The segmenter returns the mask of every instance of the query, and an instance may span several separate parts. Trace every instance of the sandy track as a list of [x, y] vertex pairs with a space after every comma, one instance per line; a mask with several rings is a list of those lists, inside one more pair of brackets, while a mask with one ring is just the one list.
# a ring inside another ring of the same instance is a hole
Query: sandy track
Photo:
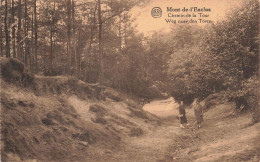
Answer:
[[146, 132], [143, 136], [137, 137], [130, 137], [125, 139], [119, 149], [120, 151], [115, 153], [108, 159], [105, 161], [113, 161], [136, 162], [152, 162], [165, 161], [166, 159], [170, 160], [174, 159], [171, 156], [171, 152], [168, 151], [169, 144], [173, 143], [175, 138], [185, 132], [181, 129], [175, 115], [177, 114], [176, 108], [177, 104], [170, 98], [170, 99], [159, 101], [155, 101], [148, 104], [144, 106], [144, 110], [154, 114], [160, 117], [162, 117], [162, 121], [161, 125], [154, 128]]
[[183, 129], [179, 128], [179, 123], [176, 117], [177, 113], [177, 104], [171, 99], [160, 101], [155, 101], [144, 106], [144, 110], [145, 110], [163, 118], [161, 125], [154, 129], [147, 132], [142, 137], [127, 138], [120, 147], [119, 152], [113, 153], [113, 158], [106, 159], [106, 161], [146, 162], [156, 162], [203, 161], [207, 162], [210, 161], [214, 162], [223, 161], [248, 161], [259, 162], [259, 148], [256, 147], [256, 143], [259, 143], [259, 134], [257, 133], [260, 125], [256, 124], [250, 127], [250, 114], [246, 114], [238, 116], [233, 114], [234, 110], [230, 104], [219, 105], [206, 113], [202, 129], [195, 129], [195, 122], [192, 109], [187, 109], [187, 115], [190, 125]]

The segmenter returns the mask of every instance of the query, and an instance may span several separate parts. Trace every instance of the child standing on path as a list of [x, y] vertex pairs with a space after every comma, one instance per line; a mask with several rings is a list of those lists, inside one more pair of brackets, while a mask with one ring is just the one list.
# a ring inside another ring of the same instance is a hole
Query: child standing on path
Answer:
[[194, 107], [194, 112], [196, 119], [197, 123], [197, 127], [200, 128], [201, 127], [201, 123], [203, 120], [203, 109], [199, 102], [198, 101], [197, 97], [195, 100], [194, 98], [193, 109]]
[[183, 124], [187, 123], [186, 113], [185, 110], [184, 105], [182, 100], [180, 103], [179, 109], [179, 113], [180, 127], [183, 128], [184, 128]]

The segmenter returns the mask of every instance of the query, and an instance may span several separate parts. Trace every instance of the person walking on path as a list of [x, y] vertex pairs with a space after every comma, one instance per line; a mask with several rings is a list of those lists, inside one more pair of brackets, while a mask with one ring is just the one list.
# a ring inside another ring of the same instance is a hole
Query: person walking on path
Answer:
[[197, 97], [194, 101], [193, 106], [194, 112], [196, 119], [197, 123], [197, 127], [200, 128], [201, 126], [201, 124], [203, 120], [203, 108], [198, 101]]
[[180, 127], [183, 128], [184, 128], [183, 124], [187, 124], [187, 121], [186, 114], [184, 106], [183, 101], [181, 101], [179, 107], [179, 113]]

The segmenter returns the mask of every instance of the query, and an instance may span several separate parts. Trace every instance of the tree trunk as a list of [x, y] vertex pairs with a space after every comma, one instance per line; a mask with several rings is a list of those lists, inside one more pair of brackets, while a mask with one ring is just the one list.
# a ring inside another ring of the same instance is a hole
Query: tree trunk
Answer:
[[15, 19], [14, 15], [15, 17], [14, 13], [15, 15], [14, 10], [14, 0], [12, 0], [12, 9], [11, 7], [12, 11], [12, 41], [13, 53], [13, 57], [16, 58], [16, 50], [15, 35], [16, 31], [15, 26]]
[[34, 44], [33, 46], [34, 42], [34, 33], [33, 35], [34, 27], [34, 16], [32, 13], [31, 22], [32, 20], [31, 27], [32, 28], [31, 32], [32, 30], [31, 35], [31, 56], [32, 54], [31, 58], [30, 62], [31, 60], [31, 66], [30, 64], [31, 70], [30, 68], [31, 72], [34, 72], [34, 68], [35, 70], [34, 65], [35, 67], [34, 58], [34, 54], [33, 56], [34, 52]]
[[74, 53], [73, 58], [74, 61], [73, 68], [75, 72], [75, 77], [78, 78], [78, 70], [77, 66], [78, 68], [77, 64], [78, 65], [77, 61], [77, 57], [76, 44], [76, 39], [75, 34], [76, 36], [75, 21], [75, 5], [74, 0], [72, 0], [72, 21], [73, 37], [73, 55]]
[[54, 4], [51, 20], [50, 35], [50, 74], [51, 74], [53, 70], [52, 71], [53, 65], [53, 35], [54, 21], [53, 23], [55, 8], [55, 2], [54, 0]]
[[24, 55], [25, 53], [24, 60], [25, 66], [28, 66], [29, 55], [28, 44], [28, 25], [27, 16], [28, 18], [27, 9], [28, 9], [27, 6], [27, 0], [24, 0], [24, 7], [25, 11], [24, 16], [24, 37], [25, 41], [24, 39], [25, 43], [25, 51]]
[[53, 35], [53, 30], [52, 32], [53, 28], [52, 30], [53, 26], [51, 24], [50, 31], [50, 70], [49, 70], [51, 74], [52, 72], [53, 58], [53, 39], [52, 41]]
[[122, 19], [120, 14], [119, 16], [119, 32], [118, 30], [119, 34], [119, 50], [121, 54], [122, 46], [122, 38], [121, 29]]
[[71, 72], [71, 0], [67, 0], [67, 16], [68, 20], [67, 25], [67, 72], [70, 76]]
[[22, 55], [21, 50], [22, 52], [21, 45], [21, 22], [22, 16], [21, 18], [22, 14], [22, 7], [21, 0], [19, 0], [18, 3], [18, 24], [17, 39], [17, 56], [19, 60], [22, 60]]
[[86, 59], [87, 67], [89, 66], [90, 62], [90, 58], [92, 47], [93, 40], [94, 36], [94, 32], [96, 24], [96, 16], [97, 4], [96, 2], [95, 8], [93, 14], [91, 14], [92, 19], [93, 17], [91, 24], [90, 39], [88, 50], [87, 55], [85, 59]]
[[43, 64], [44, 70], [44, 74], [46, 75], [47, 74], [46, 65], [46, 52], [47, 52], [45, 48], [43, 51], [43, 52], [44, 66]]
[[[122, 48], [122, 17], [120, 13], [119, 15], [119, 32], [118, 30], [119, 34], [119, 50], [121, 54]], [[122, 6], [122, 0], [120, 0], [120, 9]]]
[[104, 77], [103, 60], [103, 47], [102, 32], [102, 25], [101, 10], [101, 0], [98, 0], [98, 14], [99, 30], [99, 63], [100, 69], [99, 78], [99, 82], [102, 86]]
[[37, 41], [38, 37], [37, 36], [38, 32], [37, 17], [37, 0], [34, 0], [34, 44], [35, 60], [35, 73], [38, 73], [38, 60], [37, 58], [38, 56], [37, 51], [38, 53], [37, 48]]
[[7, 24], [8, 16], [8, 4], [7, 0], [5, 0], [5, 16], [4, 20], [5, 28], [6, 42], [6, 57], [10, 57], [10, 45], [9, 42], [10, 44], [9, 39], [8, 22]]
[[[78, 79], [82, 79], [81, 76], [82, 76], [81, 73], [81, 55], [78, 51], [77, 54], [78, 52], [77, 56], [78, 68], [77, 66], [78, 70]], [[81, 29], [80, 31], [81, 27], [81, 25], [78, 31], [78, 40], [80, 40], [80, 39]]]
[[[126, 48], [127, 42], [127, 23], [125, 21], [124, 32], [124, 44]], [[126, 18], [126, 13], [124, 16], [125, 20]]]
[[0, 56], [3, 56], [3, 45], [2, 36], [3, 38], [2, 33], [2, 11], [1, 13], [2, 9], [2, 0], [0, 0]]

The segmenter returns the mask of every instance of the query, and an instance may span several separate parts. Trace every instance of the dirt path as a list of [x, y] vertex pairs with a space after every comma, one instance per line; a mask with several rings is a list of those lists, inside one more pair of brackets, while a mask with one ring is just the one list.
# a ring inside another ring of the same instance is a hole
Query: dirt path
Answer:
[[179, 123], [175, 116], [177, 115], [176, 105], [171, 98], [167, 100], [159, 101], [155, 101], [144, 106], [144, 109], [158, 116], [162, 117], [162, 122], [161, 126], [149, 131], [144, 136], [131, 138], [126, 139], [122, 145], [119, 152], [113, 155], [113, 158], [107, 159], [107, 161], [152, 162], [170, 162], [197, 161], [201, 162], [218, 161], [248, 161], [259, 162], [259, 148], [256, 147], [256, 143], [259, 143], [259, 138], [258, 131], [260, 127], [260, 124], [250, 125], [251, 123], [250, 114], [243, 114], [239, 116], [235, 115], [231, 104], [219, 105], [213, 109], [204, 114], [205, 117], [202, 129], [197, 129], [196, 127], [192, 109], [187, 109], [187, 117], [190, 124], [185, 129], [179, 128]]
[[181, 135], [186, 132], [179, 127], [178, 121], [175, 116], [177, 111], [174, 108], [174, 106], [177, 106], [171, 98], [170, 99], [161, 101], [155, 101], [148, 104], [144, 106], [144, 110], [152, 113], [160, 117], [162, 117], [162, 121], [161, 125], [147, 132], [143, 136], [137, 137], [128, 137], [123, 141], [119, 152], [114, 154], [111, 158], [105, 160], [109, 161], [140, 162], [152, 162], [165, 161], [166, 159], [170, 160], [174, 159], [168, 149], [170, 144], [173, 142], [176, 137]]
[[170, 143], [172, 143], [174, 138], [176, 138], [176, 136], [181, 135], [181, 131], [177, 124], [171, 123], [169, 122], [168, 124], [158, 127], [158, 129], [152, 130], [143, 136], [141, 137], [135, 137], [127, 139], [126, 142], [122, 148], [124, 151], [117, 155], [120, 157], [116, 160], [122, 161], [126, 161], [133, 162], [133, 161], [152, 162], [159, 161], [165, 159], [169, 153], [166, 148], [168, 148]]
[[[252, 125], [252, 122], [250, 113], [246, 113], [238, 115], [236, 111], [234, 111], [234, 105], [231, 103], [227, 104], [222, 104], [218, 105], [210, 110], [204, 114], [204, 121], [201, 129], [195, 129], [195, 123], [193, 116], [188, 117], [190, 120], [191, 125], [185, 129], [185, 133], [177, 137], [174, 143], [171, 144], [168, 151], [172, 153], [172, 156], [176, 159], [172, 161], [187, 161], [210, 162], [220, 162], [224, 161], [237, 162], [243, 162], [247, 161], [254, 162], [259, 162], [259, 141], [260, 143], [259, 132], [260, 124], [258, 123]], [[191, 114], [191, 110], [187, 111]]]
[[[128, 113], [127, 105], [119, 102], [115, 102], [111, 104], [106, 106], [113, 110], [113, 112], [130, 121], [134, 123], [144, 130], [145, 133], [141, 136], [132, 137], [127, 135], [122, 138], [120, 145], [111, 150], [102, 149], [103, 146], [100, 147], [100, 152], [92, 157], [88, 157], [84, 161], [114, 162], [118, 161], [131, 162], [155, 162], [164, 160], [168, 158], [172, 159], [172, 157], [168, 157], [169, 153], [168, 147], [174, 140], [178, 136], [179, 136], [185, 132], [179, 126], [178, 121], [175, 116], [177, 111], [175, 111], [174, 107], [176, 105], [171, 97], [170, 99], [161, 101], [155, 101], [148, 104], [144, 106], [145, 110], [154, 114], [162, 118], [161, 123], [158, 127], [158, 123], [149, 123], [149, 124], [140, 122], [144, 119], [132, 118], [128, 117], [129, 111]], [[91, 118], [87, 108], [88, 106], [72, 97], [69, 100], [72, 105], [76, 105], [78, 113], [82, 115], [83, 118], [89, 119]], [[119, 128], [114, 123], [109, 127]], [[90, 147], [87, 151], [91, 151]]]
[[[201, 129], [197, 129], [195, 123], [193, 112], [193, 109], [186, 109], [187, 118], [190, 125], [183, 129], [179, 127], [179, 122], [176, 116], [178, 115], [177, 104], [170, 98], [166, 100], [154, 101], [144, 106], [143, 109], [162, 118], [159, 126], [155, 124], [151, 127], [145, 129], [145, 133], [141, 136], [135, 137], [125, 136], [120, 143], [111, 150], [102, 150], [88, 161], [110, 162], [122, 161], [127, 162], [174, 162], [197, 161], [201, 162], [216, 161], [248, 161], [259, 162], [259, 148], [256, 148], [256, 143], [260, 142], [257, 129], [258, 131], [260, 127], [260, 124], [251, 125], [250, 113], [239, 115], [234, 114], [234, 109], [232, 104], [223, 104], [213, 108], [204, 114], [204, 121]], [[115, 103], [113, 110], [122, 111], [128, 106], [123, 104]], [[147, 124], [139, 122], [139, 126], [142, 128], [152, 123]], [[126, 114], [130, 112], [125, 111], [117, 114]], [[134, 118], [134, 122], [138, 125], [138, 120]], [[80, 113], [84, 116], [84, 112]], [[104, 146], [99, 147], [103, 148]]]

